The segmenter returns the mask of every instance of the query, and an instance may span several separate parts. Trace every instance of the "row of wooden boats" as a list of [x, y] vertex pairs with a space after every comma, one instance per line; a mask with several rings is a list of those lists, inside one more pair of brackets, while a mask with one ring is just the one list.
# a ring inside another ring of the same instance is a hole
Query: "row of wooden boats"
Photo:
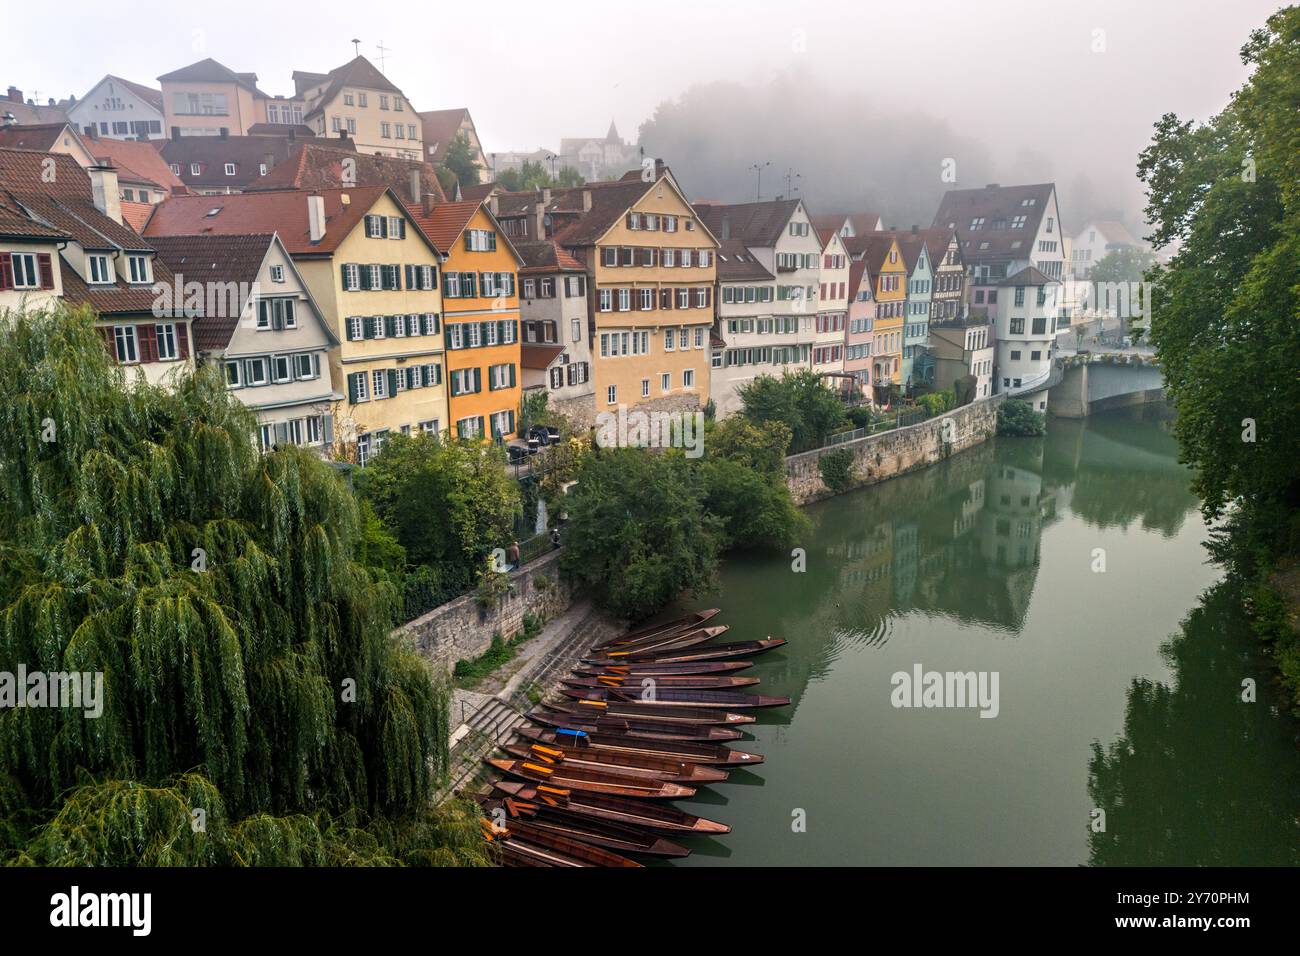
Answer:
[[758, 684], [759, 679], [735, 674], [752, 666], [751, 658], [786, 644], [783, 639], [710, 644], [729, 628], [707, 624], [720, 610], [709, 609], [668, 622], [643, 628], [599, 644], [561, 683], [560, 698], [545, 701], [526, 715], [531, 723], [485, 761], [503, 776], [479, 797], [484, 838], [500, 847], [503, 863], [521, 866], [639, 866], [630, 856], [682, 857], [691, 851], [673, 837], [728, 834], [729, 826], [682, 811], [667, 801], [694, 796], [699, 788], [724, 782], [736, 767], [761, 765], [764, 756], [729, 746], [755, 718], [744, 711], [787, 705], [790, 699], [738, 690]]

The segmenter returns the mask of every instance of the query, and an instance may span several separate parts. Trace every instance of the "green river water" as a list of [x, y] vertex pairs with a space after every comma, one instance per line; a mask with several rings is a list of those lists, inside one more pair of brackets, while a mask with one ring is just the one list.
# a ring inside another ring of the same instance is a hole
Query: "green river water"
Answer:
[[[1300, 861], [1300, 755], [1296, 723], [1278, 714], [1277, 695], [1257, 643], [1241, 622], [1238, 599], [1202, 547], [1207, 533], [1160, 405], [1074, 421], [1052, 420], [1046, 439], [1000, 439], [915, 474], [823, 502], [809, 509], [814, 528], [804, 543], [806, 571], [795, 572], [789, 555], [729, 557], [721, 573], [719, 592], [669, 608], [664, 618], [698, 607], [721, 606], [730, 641], [780, 635], [791, 642], [742, 673], [762, 678], [759, 692], [791, 696], [791, 706], [762, 712], [742, 747], [766, 754], [766, 764], [703, 791], [682, 807], [734, 826], [727, 838], [690, 840], [694, 854], [676, 865], [1156, 865], [1295, 864]], [[893, 673], [923, 671], [997, 672], [998, 714], [990, 720], [972, 708], [898, 708], [891, 703]], [[1257, 682], [1256, 702], [1241, 700], [1246, 679]]]

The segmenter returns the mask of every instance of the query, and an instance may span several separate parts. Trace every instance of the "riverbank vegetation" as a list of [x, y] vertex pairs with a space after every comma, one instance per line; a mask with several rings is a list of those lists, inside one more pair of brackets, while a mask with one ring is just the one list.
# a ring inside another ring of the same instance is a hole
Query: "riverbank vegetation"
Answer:
[[1016, 399], [1007, 399], [1000, 404], [996, 414], [998, 435], [1008, 437], [1034, 437], [1046, 434], [1046, 416], [1036, 411], [1028, 402]]
[[1300, 712], [1300, 638], [1293, 627], [1279, 628], [1268, 607], [1281, 596], [1269, 582], [1278, 567], [1300, 552], [1300, 283], [1300, 152], [1297, 148], [1295, 106], [1300, 100], [1300, 8], [1289, 7], [1270, 17], [1242, 48], [1242, 61], [1254, 71], [1223, 112], [1200, 125], [1168, 113], [1157, 122], [1153, 142], [1140, 156], [1137, 173], [1147, 186], [1147, 217], [1156, 249], [1177, 249], [1171, 260], [1146, 274], [1153, 284], [1151, 338], [1164, 371], [1167, 393], [1178, 411], [1175, 431], [1207, 518], [1220, 522], [1214, 550], [1234, 574], [1243, 575], [1259, 632], [1267, 640]]
[[124, 382], [125, 371], [110, 360], [89, 311], [60, 308], [48, 313], [8, 314], [0, 337], [0, 670], [102, 675], [95, 716], [71, 707], [7, 707], [0, 714], [0, 860], [17, 864], [121, 866], [190, 865], [477, 864], [490, 859], [470, 811], [456, 802], [435, 810], [429, 802], [448, 765], [448, 687], [413, 650], [389, 637], [397, 591], [358, 561], [364, 547], [380, 565], [398, 560], [337, 472], [312, 453], [291, 446], [260, 454], [254, 417], [211, 368], [177, 378], [168, 389]]

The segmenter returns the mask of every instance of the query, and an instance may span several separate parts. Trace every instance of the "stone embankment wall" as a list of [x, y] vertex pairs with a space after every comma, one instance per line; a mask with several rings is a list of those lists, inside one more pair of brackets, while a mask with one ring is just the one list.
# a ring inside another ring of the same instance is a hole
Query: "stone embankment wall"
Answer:
[[522, 630], [524, 615], [528, 613], [551, 619], [568, 608], [572, 600], [569, 586], [559, 575], [560, 550], [550, 552], [508, 575], [510, 590], [497, 602], [489, 608], [482, 607], [474, 594], [467, 594], [438, 607], [398, 629], [395, 635], [410, 637], [419, 652], [436, 665], [450, 673], [458, 660], [478, 657], [489, 647], [494, 634], [507, 638]]
[[825, 454], [848, 449], [854, 456], [852, 483], [847, 490], [877, 483], [939, 462], [954, 454], [982, 443], [996, 434], [996, 409], [1005, 396], [998, 395], [975, 402], [918, 424], [791, 456], [786, 459], [786, 479], [796, 503], [806, 504], [835, 494], [823, 483], [818, 462]]

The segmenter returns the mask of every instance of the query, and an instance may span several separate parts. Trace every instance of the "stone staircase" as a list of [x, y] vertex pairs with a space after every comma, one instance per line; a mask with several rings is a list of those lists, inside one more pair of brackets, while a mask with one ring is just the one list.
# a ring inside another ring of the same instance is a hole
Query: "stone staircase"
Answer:
[[435, 802], [442, 802], [456, 790], [474, 792], [496, 772], [483, 763], [483, 758], [491, 753], [498, 743], [507, 742], [514, 734], [514, 730], [526, 721], [524, 713], [533, 706], [529, 691], [539, 687], [543, 695], [550, 693], [594, 644], [613, 636], [623, 630], [618, 624], [590, 606], [574, 605], [574, 625], [553, 646], [516, 674], [497, 696], [485, 699], [453, 734], [448, 784], [435, 796]]

